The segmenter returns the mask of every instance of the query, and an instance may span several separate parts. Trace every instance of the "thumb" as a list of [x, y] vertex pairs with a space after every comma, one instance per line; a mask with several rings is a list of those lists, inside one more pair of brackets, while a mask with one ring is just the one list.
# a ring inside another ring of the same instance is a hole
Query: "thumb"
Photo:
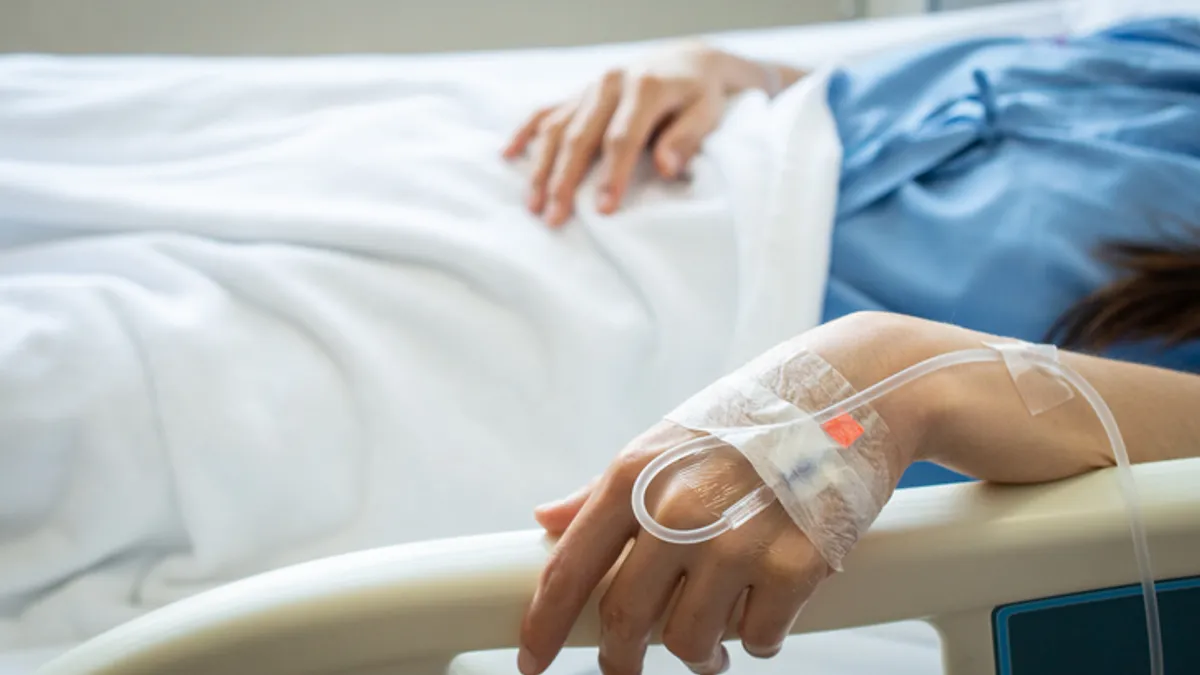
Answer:
[[544, 504], [535, 508], [534, 517], [547, 533], [553, 536], [561, 535], [568, 528], [593, 492], [595, 481], [591, 483], [562, 499]]
[[706, 136], [716, 128], [720, 118], [720, 113], [715, 103], [707, 98], [697, 101], [683, 111], [670, 123], [666, 126], [659, 136], [653, 150], [654, 163], [660, 175], [668, 179], [678, 178], [684, 171], [692, 159], [699, 151]]

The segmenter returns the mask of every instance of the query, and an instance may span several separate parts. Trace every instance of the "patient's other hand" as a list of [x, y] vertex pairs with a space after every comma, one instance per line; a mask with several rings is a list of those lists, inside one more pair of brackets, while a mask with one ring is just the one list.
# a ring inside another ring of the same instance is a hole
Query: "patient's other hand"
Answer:
[[657, 170], [667, 180], [680, 177], [704, 139], [720, 122], [727, 97], [749, 88], [760, 87], [771, 92], [799, 77], [796, 70], [756, 64], [698, 43], [671, 48], [631, 67], [611, 71], [571, 100], [536, 111], [518, 130], [503, 153], [513, 159], [532, 144], [535, 162], [528, 200], [529, 209], [555, 227], [567, 222], [572, 213], [576, 190], [594, 161], [598, 159], [600, 175], [597, 203], [600, 213], [612, 214], [625, 196], [636, 162], [644, 149], [651, 149]]

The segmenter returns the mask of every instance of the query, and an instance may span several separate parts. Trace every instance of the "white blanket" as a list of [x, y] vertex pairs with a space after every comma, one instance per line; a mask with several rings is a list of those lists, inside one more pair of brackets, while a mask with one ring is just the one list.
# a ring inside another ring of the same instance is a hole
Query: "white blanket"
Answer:
[[334, 58], [293, 61], [94, 61], [64, 65], [56, 59], [14, 57], [0, 64], [0, 650], [82, 639], [142, 612], [218, 583], [288, 563], [365, 547], [531, 525], [530, 508], [599, 472], [623, 443], [689, 394], [753, 353], [814, 324], [818, 318], [840, 153], [819, 77], [770, 104], [758, 94], [741, 99], [685, 183], [669, 185], [642, 177], [626, 210], [608, 219], [595, 214], [590, 185], [581, 192], [576, 220], [559, 233], [543, 227], [522, 208], [527, 166], [502, 163], [497, 152], [530, 103], [520, 90], [502, 92], [485, 74], [446, 81], [406, 72], [403, 61]]

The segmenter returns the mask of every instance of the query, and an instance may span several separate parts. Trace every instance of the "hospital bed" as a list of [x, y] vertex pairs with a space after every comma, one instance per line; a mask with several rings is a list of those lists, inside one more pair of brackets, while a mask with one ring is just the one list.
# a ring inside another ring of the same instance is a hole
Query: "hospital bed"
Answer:
[[[1052, 485], [1003, 488], [978, 484], [937, 486], [900, 491], [848, 561], [845, 572], [825, 584], [806, 608], [793, 632], [810, 633], [912, 619], [928, 620], [940, 633], [944, 671], [952, 675], [1069, 672], [1136, 672], [1145, 651], [1105, 653], [1100, 661], [1080, 650], [1104, 651], [1104, 640], [1136, 646], [1139, 603], [1124, 618], [1088, 628], [1134, 631], [1134, 635], [1080, 635], [1068, 625], [1031, 634], [1024, 624], [1040, 612], [1136, 597], [1136, 575], [1123, 503], [1111, 472], [1104, 471]], [[550, 543], [532, 531], [415, 544], [329, 558], [241, 581], [160, 610], [93, 640], [39, 671], [45, 675], [123, 675], [251, 673], [266, 675], [361, 675], [514, 672], [511, 652], [498, 659], [460, 653], [515, 647], [516, 631]], [[1200, 560], [1200, 526], [1196, 505], [1200, 459], [1139, 466], [1136, 472], [1158, 578], [1177, 582], [1160, 584], [1165, 610], [1180, 624], [1167, 631], [1167, 659], [1174, 672], [1189, 672], [1195, 666], [1194, 637], [1196, 598]], [[592, 606], [572, 634], [571, 645], [594, 645], [599, 635]], [[881, 664], [890, 673], [937, 672], [935, 660], [930, 670], [914, 670], [894, 660]], [[834, 634], [822, 636], [844, 650], [857, 645]], [[1059, 669], [1083, 663], [1099, 663], [1100, 670]], [[879, 640], [870, 646], [896, 656]], [[803, 650], [805, 643], [791, 643], [788, 649]]]
[[[848, 570], [821, 588], [795, 629], [798, 636], [779, 659], [763, 664], [734, 656], [736, 672], [864, 672], [931, 673], [940, 666], [953, 675], [1033, 675], [1072, 669], [1043, 670], [1048, 643], [1073, 665], [1098, 657], [1102, 668], [1143, 653], [1136, 602], [1136, 573], [1122, 503], [1112, 475], [1102, 472], [1053, 485], [1003, 489], [975, 484], [931, 487], [900, 491], [846, 565]], [[455, 672], [461, 675], [513, 672], [515, 631], [549, 544], [533, 531], [424, 541], [324, 558], [239, 581], [165, 607], [80, 645], [0, 656], [0, 674], [22, 675], [43, 663], [45, 675], [169, 673], [356, 674]], [[1037, 2], [938, 15], [715, 34], [713, 42], [748, 55], [814, 65], [910, 44], [977, 34], [1057, 34], [1066, 29], [1063, 3]], [[618, 44], [553, 51], [358, 58], [374, 63], [394, 58], [420, 77], [469, 89], [482, 81], [515, 83], [497, 107], [508, 110], [564, 95], [598, 73], [645, 50], [645, 44]], [[1164, 612], [1195, 605], [1195, 580], [1200, 573], [1200, 461], [1187, 460], [1137, 468], [1158, 579], [1163, 580]], [[353, 34], [288, 33], [278, 26], [267, 41], [256, 41], [253, 32], [220, 29], [190, 31], [186, 51], [195, 54], [310, 54], [314, 65], [328, 64], [320, 54], [349, 50]], [[162, 51], [154, 40], [123, 46], [105, 38], [104, 27], [75, 26], [76, 50], [22, 2], [0, 7], [6, 51]], [[1124, 638], [1093, 639], [1045, 629], [1077, 606], [1116, 608], [1096, 630], [1119, 627]], [[82, 58], [111, 78], [123, 68], [171, 68], [172, 57]], [[1188, 635], [1168, 626], [1168, 665], [1190, 673], [1184, 650]], [[596, 641], [594, 610], [576, 627], [571, 644], [582, 649]], [[568, 653], [553, 672], [589, 672], [589, 651]], [[653, 672], [683, 672], [662, 651], [650, 654]], [[30, 19], [39, 21], [37, 31], [13, 30]], [[258, 68], [274, 68], [270, 59], [248, 61]], [[515, 84], [537, 72], [538, 85]], [[162, 33], [182, 30], [177, 22]]]

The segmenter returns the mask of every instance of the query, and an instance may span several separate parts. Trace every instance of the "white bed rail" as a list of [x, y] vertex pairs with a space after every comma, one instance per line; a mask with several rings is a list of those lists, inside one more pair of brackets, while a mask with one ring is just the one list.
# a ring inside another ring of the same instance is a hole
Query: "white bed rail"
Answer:
[[[193, 675], [227, 673], [287, 675], [376, 672], [425, 674], [442, 672], [452, 657], [462, 652], [515, 646], [521, 614], [530, 598], [549, 544], [534, 531], [401, 545], [325, 559], [248, 579], [172, 605], [96, 638], [43, 668], [41, 675]], [[846, 571], [821, 587], [794, 630], [799, 633], [851, 627], [914, 618], [930, 620], [942, 632], [947, 671], [956, 675], [992, 674], [989, 613], [996, 604], [1137, 582], [1123, 503], [1110, 472], [1105, 471], [1054, 484], [1023, 487], [956, 485], [900, 491], [846, 563]], [[1200, 458], [1139, 466], [1136, 470], [1158, 578], [1200, 574]], [[591, 608], [572, 633], [572, 645], [594, 645], [598, 626]]]

